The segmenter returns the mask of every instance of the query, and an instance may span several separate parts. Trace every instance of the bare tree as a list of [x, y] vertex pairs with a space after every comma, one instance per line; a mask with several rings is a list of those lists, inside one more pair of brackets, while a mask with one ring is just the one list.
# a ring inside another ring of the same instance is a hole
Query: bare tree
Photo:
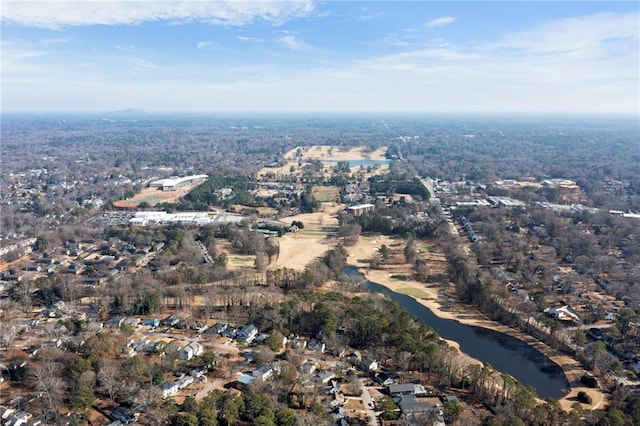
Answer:
[[55, 416], [62, 402], [62, 398], [65, 387], [65, 382], [61, 376], [63, 369], [62, 364], [47, 358], [35, 363], [30, 369], [30, 375], [35, 385], [35, 389], [41, 397], [43, 402], [43, 412], [46, 418], [50, 419]]
[[122, 370], [116, 361], [109, 360], [105, 360], [100, 367], [97, 376], [101, 391], [107, 395], [111, 401], [114, 401], [123, 386], [122, 376]]

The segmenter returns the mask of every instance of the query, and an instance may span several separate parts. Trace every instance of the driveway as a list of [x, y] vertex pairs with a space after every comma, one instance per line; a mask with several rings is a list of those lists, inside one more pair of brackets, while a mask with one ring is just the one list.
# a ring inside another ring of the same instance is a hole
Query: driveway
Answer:
[[362, 392], [361, 395], [366, 414], [369, 420], [368, 424], [371, 426], [378, 426], [378, 420], [376, 414], [374, 410], [374, 404], [368, 389], [364, 384], [363, 378], [359, 378], [359, 385]]

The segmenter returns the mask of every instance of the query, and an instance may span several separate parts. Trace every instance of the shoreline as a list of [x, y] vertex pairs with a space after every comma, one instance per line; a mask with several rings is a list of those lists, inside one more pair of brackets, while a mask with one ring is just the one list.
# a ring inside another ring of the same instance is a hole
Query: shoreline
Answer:
[[[395, 292], [408, 295], [427, 308], [436, 316], [442, 319], [453, 320], [465, 325], [487, 329], [508, 335], [517, 339], [537, 350], [561, 368], [569, 384], [569, 392], [557, 400], [565, 411], [571, 411], [573, 404], [577, 402], [577, 393], [583, 391], [589, 394], [594, 402], [590, 405], [581, 404], [585, 410], [593, 410], [606, 407], [607, 395], [598, 389], [589, 388], [582, 385], [579, 380], [582, 374], [586, 372], [579, 362], [527, 334], [489, 319], [475, 308], [463, 304], [457, 300], [449, 297], [432, 286], [412, 280], [398, 281], [391, 279], [388, 270], [369, 270], [361, 264], [348, 262], [350, 266], [356, 266], [367, 280], [383, 286]], [[452, 346], [476, 362], [482, 362], [459, 350], [459, 343], [444, 339]], [[418, 292], [422, 292], [428, 297], [418, 297], [414, 294], [409, 294], [406, 289], [412, 289]]]

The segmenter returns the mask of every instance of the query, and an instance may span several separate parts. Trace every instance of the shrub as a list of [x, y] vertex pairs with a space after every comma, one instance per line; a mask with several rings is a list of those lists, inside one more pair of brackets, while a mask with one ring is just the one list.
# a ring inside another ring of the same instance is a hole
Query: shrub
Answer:
[[584, 374], [586, 375], [581, 376], [580, 381], [583, 384], [588, 387], [593, 388], [597, 388], [598, 384], [597, 379], [594, 377], [590, 375]]
[[592, 399], [586, 392], [582, 391], [580, 391], [577, 396], [578, 401], [582, 403], [589, 404], [593, 403], [592, 402]]

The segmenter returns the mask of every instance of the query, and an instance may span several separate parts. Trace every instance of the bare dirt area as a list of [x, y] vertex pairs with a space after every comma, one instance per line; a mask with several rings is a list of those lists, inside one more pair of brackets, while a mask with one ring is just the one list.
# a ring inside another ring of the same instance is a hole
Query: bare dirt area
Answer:
[[151, 206], [161, 203], [175, 203], [181, 197], [190, 191], [194, 187], [186, 187], [183, 189], [176, 191], [163, 191], [154, 187], [144, 188], [140, 193], [129, 199], [117, 201], [114, 204], [115, 207], [124, 208], [135, 208], [144, 202]]

